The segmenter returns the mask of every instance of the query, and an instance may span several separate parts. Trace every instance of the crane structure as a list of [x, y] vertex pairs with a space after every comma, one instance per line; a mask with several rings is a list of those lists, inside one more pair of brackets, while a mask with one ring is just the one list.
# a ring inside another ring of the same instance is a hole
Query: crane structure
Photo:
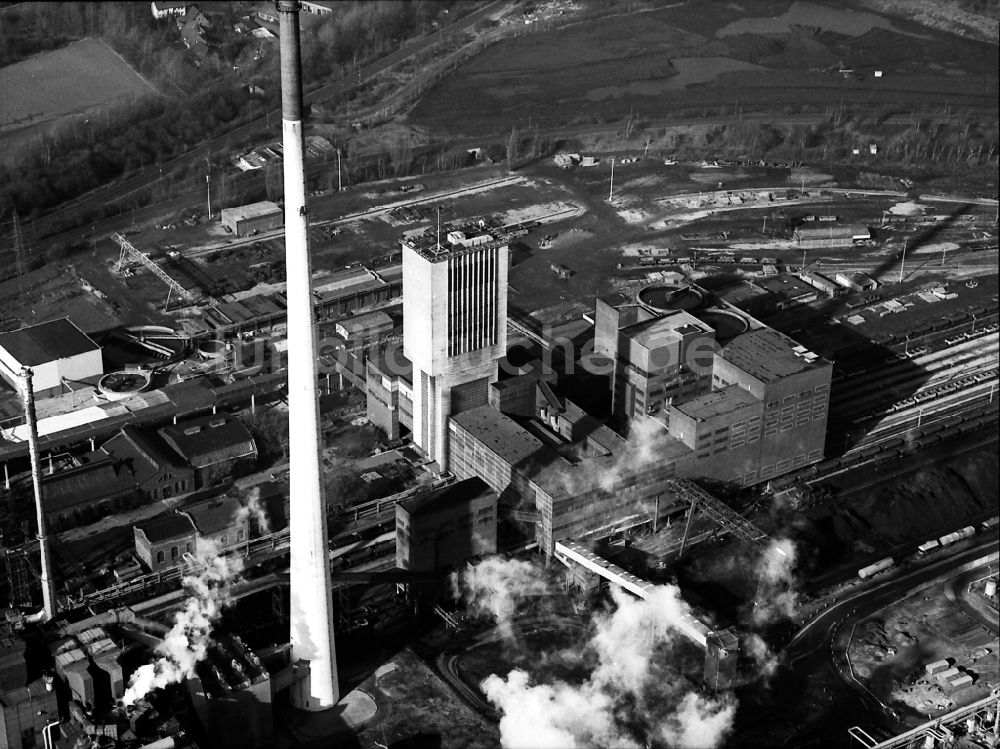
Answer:
[[123, 270], [128, 260], [132, 260], [144, 266], [167, 285], [168, 291], [164, 309], [169, 307], [171, 294], [175, 292], [184, 299], [188, 301], [193, 301], [194, 297], [189, 291], [171, 277], [155, 262], [145, 253], [141, 252], [122, 235], [117, 233], [112, 236], [121, 248], [120, 256], [114, 270], [119, 273]]
[[[683, 557], [689, 538], [690, 530], [695, 513], [699, 511], [722, 529], [759, 548], [766, 554], [771, 553], [785, 557], [785, 553], [781, 548], [772, 545], [772, 539], [762, 530], [721, 501], [691, 481], [680, 479], [672, 482], [681, 498], [687, 499], [690, 503], [678, 557]], [[753, 608], [757, 609], [768, 586], [767, 570], [765, 565], [759, 576], [754, 601]]]
[[699, 511], [724, 530], [732, 533], [741, 539], [764, 549], [770, 544], [771, 538], [755, 525], [693, 482], [685, 479], [677, 479], [672, 482], [677, 497], [690, 503], [678, 558], [683, 557], [689, 538], [692, 523], [695, 513]]

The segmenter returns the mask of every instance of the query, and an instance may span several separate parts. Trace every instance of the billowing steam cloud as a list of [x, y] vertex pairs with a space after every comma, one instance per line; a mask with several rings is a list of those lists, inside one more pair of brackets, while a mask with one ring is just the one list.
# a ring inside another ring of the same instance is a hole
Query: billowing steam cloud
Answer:
[[762, 583], [752, 614], [753, 623], [757, 626], [763, 626], [782, 618], [792, 618], [798, 605], [798, 595], [794, 585], [794, 569], [796, 562], [796, 547], [790, 539], [773, 539], [761, 558], [757, 571]]
[[217, 546], [213, 541], [199, 539], [189, 573], [181, 582], [189, 594], [185, 607], [175, 615], [174, 624], [156, 649], [159, 659], [153, 663], [142, 666], [133, 673], [123, 699], [126, 705], [133, 704], [151, 691], [178, 682], [194, 674], [195, 665], [204, 658], [211, 643], [211, 631], [224, 609], [232, 602], [231, 585], [243, 568], [242, 558], [219, 556]]
[[744, 652], [756, 662], [756, 673], [763, 678], [765, 685], [776, 672], [780, 664], [779, 660], [765, 640], [757, 633], [751, 632], [744, 635], [741, 639], [741, 646]]
[[673, 715], [669, 716], [660, 731], [660, 738], [668, 746], [678, 749], [715, 749], [730, 732], [736, 709], [735, 703], [707, 699], [696, 693], [688, 692], [681, 700]]
[[256, 524], [261, 535], [267, 535], [271, 533], [269, 518], [260, 500], [260, 492], [259, 487], [254, 487], [247, 491], [242, 504], [235, 517], [235, 522], [238, 523], [248, 522], [252, 519]]
[[485, 695], [503, 714], [500, 722], [501, 744], [506, 749], [565, 749], [569, 747], [638, 747], [650, 744], [680, 749], [711, 749], [720, 745], [730, 733], [736, 706], [730, 698], [711, 700], [689, 689], [689, 685], [673, 669], [670, 648], [676, 631], [690, 611], [675, 586], [661, 586], [647, 599], [639, 600], [612, 587], [616, 608], [613, 613], [598, 616], [587, 649], [596, 656], [596, 665], [583, 684], [570, 684], [559, 680], [549, 684], [532, 684], [529, 675], [521, 669], [512, 670], [506, 678], [493, 674], [480, 684]]
[[507, 560], [497, 557], [490, 557], [473, 566], [452, 574], [451, 581], [453, 596], [457, 599], [463, 599], [473, 612], [492, 615], [496, 619], [498, 628], [505, 637], [513, 636], [512, 619], [521, 600], [529, 596], [547, 595], [551, 592], [548, 580], [537, 566], [522, 560]]
[[623, 476], [649, 467], [655, 463], [663, 453], [663, 445], [667, 440], [668, 434], [663, 424], [651, 418], [635, 420], [630, 428], [626, 444], [622, 449], [614, 453], [611, 460], [586, 461], [570, 472], [564, 474], [565, 488], [568, 494], [579, 494], [592, 488], [596, 485], [605, 491], [613, 491]]

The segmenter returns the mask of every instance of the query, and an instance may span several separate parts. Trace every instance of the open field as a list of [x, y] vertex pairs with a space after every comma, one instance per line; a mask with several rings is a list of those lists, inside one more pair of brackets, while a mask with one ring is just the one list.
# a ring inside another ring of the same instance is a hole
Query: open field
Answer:
[[154, 87], [134, 70], [100, 38], [81, 41], [53, 51], [37, 55], [12, 65], [0, 68], [0, 141], [6, 150], [69, 117], [92, 116], [105, 107], [130, 101], [142, 96], [159, 93]]
[[[706, 108], [771, 112], [777, 117], [782, 107], [822, 109], [843, 100], [859, 105], [916, 109], [948, 99], [952, 107], [961, 106], [996, 114], [998, 49], [994, 46], [923, 27], [912, 22], [826, 4], [777, 0], [737, 6], [719, 2], [679, 3], [671, 7], [592, 20], [557, 29], [515, 37], [492, 46], [432, 89], [411, 112], [412, 123], [445, 132], [491, 132], [500, 126], [496, 113], [504, 112], [504, 123], [553, 125], [623, 120], [631, 114], [641, 118], [701, 116]], [[874, 78], [875, 68], [884, 71], [884, 77]]]

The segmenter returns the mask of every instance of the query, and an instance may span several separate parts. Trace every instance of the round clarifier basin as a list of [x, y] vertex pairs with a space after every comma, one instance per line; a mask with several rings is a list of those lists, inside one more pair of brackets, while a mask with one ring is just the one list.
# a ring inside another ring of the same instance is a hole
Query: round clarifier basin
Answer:
[[724, 343], [747, 331], [749, 327], [749, 322], [741, 316], [728, 311], [712, 309], [697, 312], [694, 316], [714, 329], [717, 342]]
[[222, 341], [215, 339], [211, 339], [200, 342], [198, 346], [198, 352], [202, 355], [209, 358], [216, 359], [223, 358], [226, 352], [228, 344]]
[[149, 372], [138, 370], [122, 370], [109, 373], [101, 377], [98, 383], [98, 390], [106, 397], [112, 400], [124, 398], [147, 389], [151, 383], [151, 376]]
[[690, 311], [697, 308], [702, 302], [702, 294], [694, 288], [664, 285], [657, 285], [642, 289], [638, 294], [638, 300], [648, 306], [661, 311], [673, 311], [677, 310]]

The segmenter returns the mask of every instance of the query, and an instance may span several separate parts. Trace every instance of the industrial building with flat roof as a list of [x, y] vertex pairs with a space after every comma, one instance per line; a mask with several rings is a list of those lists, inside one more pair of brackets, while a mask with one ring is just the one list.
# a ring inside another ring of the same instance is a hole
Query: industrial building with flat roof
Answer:
[[0, 335], [0, 377], [18, 392], [22, 391], [21, 369], [31, 367], [33, 374], [32, 386], [36, 397], [41, 398], [60, 394], [66, 386], [76, 389], [81, 384], [95, 384], [104, 373], [101, 347], [67, 318], [61, 318]]
[[471, 557], [495, 553], [497, 549], [497, 493], [480, 478], [472, 477], [401, 501], [396, 504], [396, 567], [417, 571], [431, 571], [457, 567]]
[[870, 233], [866, 227], [862, 227], [834, 224], [830, 224], [826, 226], [812, 227], [800, 227], [794, 230], [793, 239], [798, 247], [806, 249], [810, 248], [841, 247], [850, 246], [856, 241], [869, 239]]
[[402, 238], [404, 296], [403, 301], [404, 353], [413, 364], [413, 438], [416, 445], [442, 470], [448, 470], [449, 456], [448, 417], [487, 404], [489, 385], [497, 379], [499, 360], [506, 355], [507, 327], [507, 288], [509, 249], [505, 240], [484, 232], [474, 233], [461, 230], [449, 230], [443, 243], [439, 232]]
[[[557, 539], [607, 536], [649, 522], [683, 500], [671, 487], [675, 478], [705, 478], [747, 486], [822, 459], [832, 365], [781, 334], [710, 300], [707, 292], [698, 288], [689, 311], [637, 309], [628, 303], [617, 308], [607, 300], [598, 301], [595, 349], [616, 358], [615, 376], [624, 378], [627, 385], [615, 394], [629, 393], [633, 405], [627, 414], [632, 438], [625, 439], [554, 390], [554, 382], [541, 369], [493, 382], [489, 404], [449, 418], [451, 469], [460, 478], [480, 476], [499, 494], [502, 507], [535, 518], [535, 541], [549, 555]], [[650, 395], [661, 399], [663, 413], [649, 414]]]
[[262, 201], [246, 205], [222, 209], [220, 216], [221, 223], [236, 236], [245, 236], [278, 228], [283, 225], [283, 208], [270, 201]]

